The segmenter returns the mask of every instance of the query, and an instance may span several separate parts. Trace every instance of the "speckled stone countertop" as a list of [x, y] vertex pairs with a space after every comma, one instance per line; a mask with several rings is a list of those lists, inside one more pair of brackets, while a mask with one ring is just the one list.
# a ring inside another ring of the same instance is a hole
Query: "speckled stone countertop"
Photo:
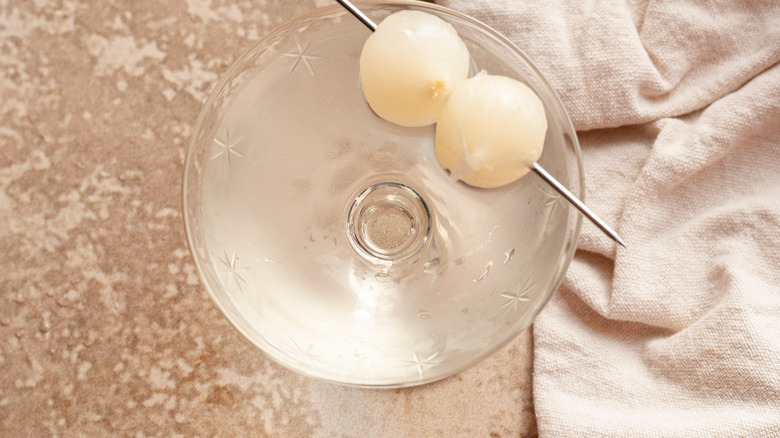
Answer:
[[237, 0], [0, 0], [0, 437], [97, 436], [448, 437], [522, 437], [536, 435], [531, 394], [531, 340], [529, 332], [481, 364], [461, 374], [428, 386], [401, 390], [365, 390], [340, 387], [298, 376], [267, 359], [227, 323], [201, 286], [185, 242], [180, 209], [180, 189], [185, 147], [200, 106], [220, 74], [249, 46], [279, 24], [330, 1]]

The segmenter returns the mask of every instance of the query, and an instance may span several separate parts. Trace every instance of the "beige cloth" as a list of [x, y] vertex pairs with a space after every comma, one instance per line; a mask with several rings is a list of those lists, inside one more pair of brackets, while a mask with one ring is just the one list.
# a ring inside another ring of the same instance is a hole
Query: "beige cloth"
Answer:
[[561, 96], [581, 135], [588, 204], [617, 228], [629, 247], [619, 250], [593, 226], [585, 224], [576, 256], [561, 289], [535, 322], [534, 398], [541, 437], [705, 437], [780, 437], [780, 63], [780, 5], [779, 1], [681, 0], [557, 0], [444, 0], [439, 3], [476, 17], [507, 35], [536, 62]]

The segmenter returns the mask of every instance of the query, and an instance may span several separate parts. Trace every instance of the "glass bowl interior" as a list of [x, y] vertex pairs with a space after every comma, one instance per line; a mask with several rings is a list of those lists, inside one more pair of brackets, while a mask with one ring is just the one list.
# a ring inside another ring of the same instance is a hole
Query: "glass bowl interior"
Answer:
[[[433, 149], [434, 127], [401, 128], [378, 118], [363, 100], [358, 68], [361, 46], [371, 32], [339, 6], [320, 9], [274, 31], [237, 60], [214, 89], [198, 118], [186, 156], [183, 190], [183, 206], [188, 243], [207, 291], [232, 324], [247, 338], [280, 364], [307, 375], [341, 384], [369, 387], [411, 386], [437, 380], [467, 368], [499, 349], [527, 327], [560, 285], [576, 246], [581, 220], [579, 213], [533, 173], [501, 189], [482, 190], [451, 181], [437, 163]], [[435, 14], [455, 26], [473, 56], [473, 72], [482, 70], [519, 79], [535, 91], [544, 104], [549, 126], [540, 164], [579, 197], [584, 193], [577, 135], [556, 93], [524, 54], [501, 35], [474, 19], [438, 6], [407, 1], [361, 2], [360, 8], [376, 21], [403, 8]]]

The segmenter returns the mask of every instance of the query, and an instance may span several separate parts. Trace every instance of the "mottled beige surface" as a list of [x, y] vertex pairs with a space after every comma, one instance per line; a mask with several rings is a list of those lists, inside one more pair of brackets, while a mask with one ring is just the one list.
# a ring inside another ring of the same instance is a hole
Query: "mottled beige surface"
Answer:
[[216, 79], [243, 50], [278, 24], [328, 1], [288, 1], [154, 0], [132, 1], [0, 0], [0, 358], [0, 436], [240, 436], [319, 437], [515, 437], [535, 434], [530, 382], [531, 342], [528, 332], [478, 367], [439, 383], [409, 390], [373, 391], [338, 387], [295, 375], [267, 360], [229, 325], [209, 299], [199, 281], [185, 243], [180, 212], [180, 183], [185, 146], [200, 106]]

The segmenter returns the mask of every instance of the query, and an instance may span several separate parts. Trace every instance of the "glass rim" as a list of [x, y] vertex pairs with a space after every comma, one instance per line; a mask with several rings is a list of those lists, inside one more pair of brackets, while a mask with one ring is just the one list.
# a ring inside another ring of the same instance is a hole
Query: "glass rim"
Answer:
[[[347, 11], [337, 3], [315, 9], [305, 14], [296, 17], [275, 28], [253, 44], [231, 63], [211, 90], [206, 100], [202, 105], [192, 131], [185, 155], [181, 194], [181, 206], [188, 250], [194, 262], [199, 279], [212, 301], [222, 314], [241, 335], [272, 361], [299, 374], [322, 381], [342, 386], [375, 389], [387, 389], [420, 386], [452, 376], [476, 365], [506, 346], [530, 326], [561, 285], [576, 251], [582, 224], [582, 216], [571, 206], [569, 214], [575, 214], [575, 222], [569, 239], [562, 243], [570, 245], [564, 256], [559, 270], [551, 288], [542, 294], [542, 298], [529, 312], [528, 323], [520, 325], [503, 340], [475, 355], [467, 362], [441, 375], [431, 375], [427, 378], [393, 383], [356, 383], [332, 379], [309, 372], [306, 368], [294, 366], [280, 359], [284, 355], [270, 355], [268, 350], [283, 352], [269, 341], [259, 346], [255, 336], [247, 332], [216, 295], [205, 275], [205, 269], [195, 251], [192, 228], [187, 210], [188, 201], [187, 188], [191, 175], [198, 133], [202, 130], [208, 108], [213, 106], [218, 94], [237, 73], [240, 65], [255, 53], [256, 49], [304, 22], [341, 10], [352, 18]], [[563, 118], [565, 130], [571, 141], [571, 149], [574, 154], [578, 176], [577, 181], [579, 189], [573, 193], [584, 201], [585, 192], [583, 163], [577, 134], [570, 117], [557, 92], [527, 55], [509, 39], [488, 25], [472, 17], [440, 5], [410, 0], [369, 0], [354, 2], [359, 6], [395, 6], [434, 11], [457, 18], [477, 28], [494, 39], [520, 57], [530, 68], [541, 84], [551, 95]]]

